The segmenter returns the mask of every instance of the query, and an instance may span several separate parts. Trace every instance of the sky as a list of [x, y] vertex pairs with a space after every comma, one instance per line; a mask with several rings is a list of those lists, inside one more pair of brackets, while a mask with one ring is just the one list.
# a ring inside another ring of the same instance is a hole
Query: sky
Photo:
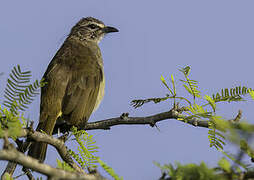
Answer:
[[[104, 63], [106, 82], [105, 97], [98, 110], [91, 116], [89, 121], [97, 121], [119, 116], [125, 112], [129, 112], [130, 116], [147, 116], [166, 111], [172, 108], [172, 100], [158, 104], [147, 104], [140, 108], [135, 109], [130, 106], [131, 100], [154, 97], [162, 97], [168, 92], [159, 79], [162, 74], [168, 80], [173, 73], [176, 81], [183, 78], [178, 69], [187, 65], [191, 66], [191, 78], [198, 81], [202, 95], [220, 92], [220, 88], [230, 88], [240, 85], [254, 88], [253, 68], [254, 48], [254, 36], [253, 11], [254, 1], [220, 0], [207, 1], [199, 0], [162, 0], [158, 1], [146, 0], [130, 0], [126, 1], [112, 0], [103, 1], [95, 0], [77, 0], [73, 1], [63, 0], [54, 0], [34, 1], [30, 0], [16, 1], [0, 1], [0, 72], [5, 73], [0, 78], [0, 85], [1, 104], [3, 100], [3, 93], [8, 75], [12, 67], [18, 64], [25, 70], [32, 70], [33, 80], [41, 78], [53, 56], [58, 50], [74, 24], [83, 17], [91, 16], [102, 20], [105, 24], [118, 28], [120, 32], [107, 35], [100, 44]], [[152, 180], [161, 177], [161, 171], [154, 165], [153, 160], [162, 164], [177, 161], [183, 163], [197, 163], [204, 161], [212, 167], [222, 157], [221, 153], [209, 147], [208, 130], [203, 128], [198, 128], [173, 120], [167, 120], [157, 124], [159, 130], [146, 125], [126, 125], [116, 126], [109, 130], [97, 130], [89, 131], [94, 137], [99, 147], [99, 156], [121, 176], [128, 180], [141, 179]], [[217, 113], [227, 119], [235, 117], [239, 109], [243, 109], [243, 118], [247, 121], [253, 123], [252, 108], [254, 102], [247, 102], [219, 104]], [[26, 116], [32, 120], [38, 122], [39, 112], [39, 95], [27, 111]], [[53, 148], [49, 148], [46, 163], [56, 167], [56, 153]], [[237, 152], [233, 146], [227, 145], [225, 150]], [[178, 93], [187, 94], [180, 86], [178, 81]], [[0, 162], [0, 169], [4, 168], [6, 163]], [[101, 169], [102, 174], [108, 177]], [[19, 179], [25, 179], [24, 175]]]

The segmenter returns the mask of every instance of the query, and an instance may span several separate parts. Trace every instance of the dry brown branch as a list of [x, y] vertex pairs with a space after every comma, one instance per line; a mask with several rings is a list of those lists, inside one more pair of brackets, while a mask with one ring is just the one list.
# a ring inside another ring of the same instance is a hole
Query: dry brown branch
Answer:
[[40, 141], [45, 142], [55, 147], [57, 150], [62, 159], [66, 162], [74, 169], [78, 172], [81, 173], [85, 173], [73, 160], [69, 153], [68, 154], [68, 150], [64, 143], [65, 142], [61, 140], [53, 137], [46, 134], [42, 133], [36, 131], [32, 132], [28, 130], [27, 132], [28, 138], [30, 138], [36, 141]]
[[[31, 131], [30, 129], [22, 129], [21, 136], [19, 137], [27, 137], [33, 140], [38, 141], [42, 141], [52, 145], [56, 148], [62, 159], [66, 162], [74, 169], [78, 172], [83, 174], [85, 173], [73, 160], [68, 152], [68, 150], [63, 141], [55, 138], [46, 134], [35, 131]], [[14, 171], [16, 167], [16, 163], [12, 162], [9, 162], [3, 174], [2, 175], [7, 173], [12, 176]], [[25, 143], [23, 143], [23, 147], [26, 146], [28, 146]], [[23, 150], [25, 150], [20, 152], [25, 152], [27, 148], [26, 147]], [[21, 144], [20, 146], [22, 146]], [[20, 149], [19, 147], [18, 149]]]
[[[142, 117], [130, 117], [129, 118], [128, 113], [123, 113], [120, 117], [112, 118], [104, 120], [93, 122], [89, 122], [83, 127], [80, 129], [87, 130], [97, 130], [95, 129], [109, 130], [112, 126], [121, 125], [149, 125], [152, 127], [154, 127], [156, 123], [160, 121], [172, 119], [172, 120], [176, 120], [184, 116], [180, 113], [185, 109], [181, 108], [174, 108], [169, 111], [164, 112], [150, 116]], [[201, 127], [208, 128], [208, 121], [206, 120], [202, 120], [197, 118], [193, 118], [186, 121], [181, 121], [197, 127]], [[66, 126], [66, 124], [57, 124], [56, 128], [54, 129], [54, 133], [57, 133], [57, 128], [61, 129], [61, 132], [65, 132], [69, 130], [70, 127]]]
[[39, 161], [35, 159], [25, 155], [22, 153], [16, 150], [13, 145], [9, 144], [8, 140], [6, 137], [4, 140], [4, 145], [3, 150], [0, 150], [0, 159], [3, 160], [11, 161], [19, 164], [25, 167], [33, 170], [43, 174], [49, 177], [49, 178], [58, 179], [75, 179], [94, 180], [98, 180], [105, 179], [102, 177], [97, 175], [91, 174], [87, 174], [76, 172], [70, 172], [63, 170], [51, 167], [51, 166], [45, 164], [39, 163]]

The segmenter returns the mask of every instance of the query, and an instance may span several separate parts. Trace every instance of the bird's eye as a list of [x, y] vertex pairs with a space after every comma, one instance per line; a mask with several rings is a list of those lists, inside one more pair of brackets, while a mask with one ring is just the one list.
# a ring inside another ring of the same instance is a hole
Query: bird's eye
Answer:
[[97, 28], [97, 25], [93, 24], [88, 25], [88, 27], [92, 29], [93, 29]]

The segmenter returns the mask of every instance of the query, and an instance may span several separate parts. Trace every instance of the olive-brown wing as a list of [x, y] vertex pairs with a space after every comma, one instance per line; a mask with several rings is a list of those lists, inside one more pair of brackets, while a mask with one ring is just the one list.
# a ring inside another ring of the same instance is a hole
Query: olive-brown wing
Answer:
[[[69, 81], [71, 77], [69, 65], [65, 63], [68, 59], [68, 61], [72, 61], [72, 49], [70, 44], [65, 42], [53, 58], [48, 67], [43, 77], [45, 82], [46, 82], [46, 85], [41, 88], [41, 92], [40, 115], [40, 120], [39, 122], [45, 124], [39, 129], [41, 129], [49, 134], [51, 134], [51, 133], [53, 129], [57, 118], [61, 113], [62, 101], [66, 92], [66, 89], [69, 83]], [[43, 126], [51, 126], [49, 127], [45, 127]]]
[[82, 48], [73, 57], [76, 64], [72, 64], [70, 67], [71, 78], [68, 83], [64, 98], [62, 104], [62, 112], [65, 117], [67, 117], [67, 123], [71, 125], [80, 126], [84, 125], [86, 123], [94, 109], [100, 89], [103, 78], [103, 68], [101, 63], [102, 61], [100, 52], [98, 47], [94, 47], [94, 49], [90, 49], [94, 46], [90, 45], [91, 46], [80, 46], [76, 48]]

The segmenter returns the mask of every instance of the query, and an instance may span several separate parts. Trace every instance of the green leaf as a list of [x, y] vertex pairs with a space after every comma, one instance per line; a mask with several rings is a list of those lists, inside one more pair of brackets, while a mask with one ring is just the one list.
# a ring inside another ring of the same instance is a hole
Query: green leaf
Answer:
[[71, 150], [69, 150], [69, 152], [73, 157], [80, 165], [83, 168], [94, 168], [98, 165], [95, 164], [99, 163], [97, 161], [98, 157], [94, 155], [97, 151], [98, 153], [98, 147], [94, 144], [96, 144], [94, 140], [93, 141], [93, 136], [88, 134], [85, 130], [80, 130], [78, 131], [76, 127], [72, 127], [71, 130], [73, 134], [75, 137], [76, 142], [78, 143], [78, 147], [77, 148], [78, 154]]
[[231, 155], [230, 155], [221, 149], [219, 149], [219, 151], [231, 160], [239, 165], [246, 170], [247, 170], [247, 168], [245, 164], [241, 162], [236, 159]]
[[110, 167], [104, 162], [100, 159], [98, 159], [98, 161], [101, 166], [110, 176], [114, 178], [114, 180], [123, 180], [123, 177], [119, 177], [111, 167]]
[[241, 96], [248, 94], [251, 89], [252, 88], [248, 88], [243, 86], [236, 86], [238, 87], [227, 89], [229, 88], [221, 89], [221, 94], [217, 93], [212, 95], [212, 97], [215, 102], [219, 102], [228, 101], [228, 102], [235, 101], [244, 101], [243, 97]]
[[254, 100], [254, 90], [250, 89], [248, 91], [252, 99]]
[[182, 72], [183, 72], [185, 76], [189, 76], [190, 70], [191, 68], [188, 66], [185, 67], [181, 69], [178, 69]]
[[212, 108], [215, 113], [216, 107], [216, 105], [214, 99], [213, 100], [210, 96], [206, 95], [205, 94], [204, 99], [208, 101], [208, 102]]
[[14, 180], [10, 174], [6, 172], [5, 174], [4, 172], [4, 176], [3, 179], [6, 180]]
[[218, 164], [225, 172], [230, 173], [231, 171], [231, 167], [230, 163], [227, 159], [223, 158], [219, 160]]
[[164, 77], [161, 75], [161, 78], [160, 78], [162, 82], [170, 92], [173, 96], [174, 95], [172, 91], [168, 85], [167, 84]]
[[68, 171], [74, 171], [74, 170], [70, 165], [65, 162], [58, 159], [56, 159], [57, 163], [57, 168], [58, 168]]
[[35, 96], [39, 94], [39, 88], [43, 86], [45, 84], [41, 81], [40, 83], [37, 79], [34, 83], [30, 84], [31, 76], [31, 71], [21, 71], [21, 69], [19, 65], [16, 66], [18, 67], [14, 67], [11, 72], [7, 81], [7, 84], [5, 89], [4, 96], [5, 99], [3, 103], [5, 107], [10, 108], [8, 109], [14, 113], [18, 114], [18, 111], [25, 111], [28, 107], [29, 104], [31, 104]]
[[183, 84], [184, 87], [192, 96], [193, 94], [192, 90], [187, 86], [187, 85]]
[[171, 76], [171, 80], [173, 87], [173, 91], [174, 93], [173, 96], [177, 95], [176, 94], [176, 88], [174, 78], [172, 73]]

